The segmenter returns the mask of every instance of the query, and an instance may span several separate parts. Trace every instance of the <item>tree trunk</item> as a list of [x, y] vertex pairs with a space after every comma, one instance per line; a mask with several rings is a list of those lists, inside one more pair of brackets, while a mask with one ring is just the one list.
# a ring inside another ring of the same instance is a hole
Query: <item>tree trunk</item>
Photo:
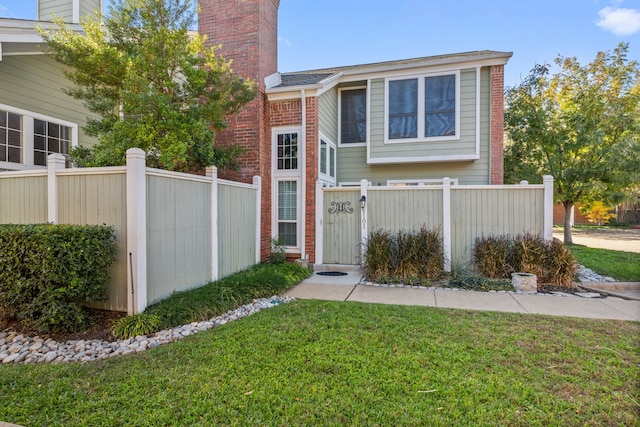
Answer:
[[564, 244], [573, 244], [572, 236], [571, 231], [571, 211], [574, 204], [572, 201], [563, 201], [562, 203], [564, 207], [564, 241], [563, 239]]

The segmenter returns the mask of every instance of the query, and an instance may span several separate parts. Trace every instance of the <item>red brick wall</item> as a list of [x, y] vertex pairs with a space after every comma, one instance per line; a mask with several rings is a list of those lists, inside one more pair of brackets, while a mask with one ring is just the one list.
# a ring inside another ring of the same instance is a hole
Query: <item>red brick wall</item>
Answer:
[[[315, 184], [319, 177], [319, 173], [317, 168], [319, 151], [319, 122], [318, 101], [316, 97], [308, 97], [306, 101], [306, 127], [303, 131], [305, 136], [305, 172], [306, 186], [302, 190], [305, 195], [305, 211], [303, 227], [305, 238], [305, 252], [311, 262], [315, 262]], [[300, 99], [270, 103], [270, 123], [271, 127], [290, 126], [302, 126], [302, 103]], [[297, 258], [305, 254], [291, 254], [292, 258]]]
[[232, 61], [232, 68], [235, 73], [256, 82], [259, 92], [255, 100], [248, 104], [242, 112], [227, 119], [229, 127], [216, 135], [216, 143], [225, 146], [236, 144], [245, 150], [239, 161], [239, 171], [219, 170], [219, 177], [244, 182], [251, 182], [254, 175], [261, 176], [263, 185], [262, 198], [262, 241], [261, 256], [264, 260], [269, 252], [269, 240], [271, 233], [271, 132], [269, 126], [269, 109], [263, 79], [277, 71], [277, 24], [279, 0], [199, 0], [199, 33], [208, 35], [208, 43], [222, 46], [217, 52], [225, 58]]
[[490, 135], [490, 184], [494, 185], [503, 184], [504, 180], [503, 140], [504, 134], [504, 65], [491, 66], [490, 81], [490, 100], [491, 112]]
[[318, 99], [315, 97], [306, 98], [306, 188], [304, 189], [306, 198], [304, 225], [305, 235], [305, 250], [310, 262], [315, 262], [315, 228], [316, 224], [315, 219], [315, 190], [316, 182], [319, 177], [318, 165], [319, 161], [319, 122]]

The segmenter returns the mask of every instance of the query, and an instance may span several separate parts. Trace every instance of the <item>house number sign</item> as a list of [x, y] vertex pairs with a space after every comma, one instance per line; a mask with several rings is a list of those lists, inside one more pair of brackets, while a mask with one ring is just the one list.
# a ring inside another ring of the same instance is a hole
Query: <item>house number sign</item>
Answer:
[[350, 214], [354, 212], [354, 210], [351, 206], [351, 202], [349, 201], [345, 201], [347, 202], [331, 202], [328, 211], [329, 214], [335, 214], [346, 213]]

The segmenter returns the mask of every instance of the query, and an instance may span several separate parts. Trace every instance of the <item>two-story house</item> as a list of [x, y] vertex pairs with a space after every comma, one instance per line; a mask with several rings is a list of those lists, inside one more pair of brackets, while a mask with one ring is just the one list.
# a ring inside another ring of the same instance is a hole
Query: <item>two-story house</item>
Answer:
[[[248, 182], [257, 175], [262, 177], [262, 259], [268, 255], [271, 237], [279, 236], [290, 256], [315, 262], [316, 210], [316, 183], [321, 182], [326, 186], [355, 186], [365, 179], [373, 186], [434, 184], [447, 177], [460, 184], [503, 184], [503, 113], [504, 67], [511, 56], [511, 52], [479, 51], [296, 72], [279, 73], [277, 63], [277, 33], [279, 0], [200, 0], [199, 32], [207, 35], [211, 43], [221, 46], [220, 53], [232, 62], [234, 72], [257, 81], [260, 93], [242, 112], [228, 119], [229, 127], [217, 135], [218, 144], [238, 144], [245, 149], [238, 171], [220, 171], [220, 177]], [[38, 21], [50, 19], [51, 11], [62, 17], [79, 31], [79, 17], [102, 7], [101, 0], [39, 0], [37, 21], [0, 18], [0, 170], [15, 170], [44, 167], [49, 153], [66, 153], [70, 146], [95, 144], [81, 132], [88, 113], [81, 103], [64, 94], [61, 88], [71, 86], [60, 70], [61, 66], [39, 50], [40, 38], [33, 28]]]
[[221, 142], [240, 144], [247, 149], [240, 171], [225, 176], [247, 181], [255, 174], [263, 177], [263, 251], [268, 250], [268, 238], [278, 236], [292, 256], [315, 260], [315, 184], [320, 180], [327, 186], [354, 186], [364, 179], [372, 185], [414, 185], [437, 183], [447, 176], [459, 184], [503, 184], [503, 112], [504, 66], [511, 56], [510, 52], [480, 51], [288, 73], [277, 72], [277, 19], [279, 0], [201, 0], [199, 31], [208, 35], [212, 43], [222, 43], [222, 55], [233, 61], [234, 71], [259, 82], [260, 94], [245, 111], [232, 119], [229, 128], [218, 137]]

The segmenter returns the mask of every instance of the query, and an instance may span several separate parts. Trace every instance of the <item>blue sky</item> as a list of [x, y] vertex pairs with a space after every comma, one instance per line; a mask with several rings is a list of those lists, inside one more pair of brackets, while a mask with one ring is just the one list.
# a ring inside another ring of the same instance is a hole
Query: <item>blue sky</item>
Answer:
[[[420, 0], [281, 0], [279, 15], [279, 70], [283, 72], [401, 59], [485, 49], [514, 52], [505, 70], [505, 85], [517, 85], [537, 63], [551, 63], [559, 55], [577, 57], [582, 64], [590, 62], [598, 51], [613, 50], [621, 41], [630, 43], [629, 59], [640, 59], [640, 0], [543, 0], [529, 1], [507, 0], [456, 0], [442, 1]], [[36, 0], [0, 0], [0, 16], [34, 20]]]

